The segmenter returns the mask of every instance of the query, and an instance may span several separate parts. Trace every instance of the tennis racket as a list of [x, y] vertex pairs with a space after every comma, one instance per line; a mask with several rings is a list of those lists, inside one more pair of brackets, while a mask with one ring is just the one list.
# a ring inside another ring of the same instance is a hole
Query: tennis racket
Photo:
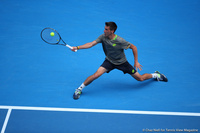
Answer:
[[[71, 49], [73, 49], [70, 45], [66, 44], [63, 39], [62, 39], [60, 35], [55, 29], [51, 28], [47, 27], [49, 28], [44, 28], [41, 32], [41, 37], [43, 41], [49, 44], [55, 45], [59, 44], [57, 45], [62, 45], [67, 47]], [[77, 51], [78, 50], [74, 51], [77, 52]]]

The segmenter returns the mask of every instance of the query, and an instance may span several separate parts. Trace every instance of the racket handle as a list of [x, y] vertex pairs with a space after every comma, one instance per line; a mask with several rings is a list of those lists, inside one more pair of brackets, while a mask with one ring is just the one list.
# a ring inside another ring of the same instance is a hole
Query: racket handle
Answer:
[[[71, 49], [73, 49], [70, 45], [66, 44], [66, 48], [67, 47]], [[77, 50], [74, 51], [77, 52]]]

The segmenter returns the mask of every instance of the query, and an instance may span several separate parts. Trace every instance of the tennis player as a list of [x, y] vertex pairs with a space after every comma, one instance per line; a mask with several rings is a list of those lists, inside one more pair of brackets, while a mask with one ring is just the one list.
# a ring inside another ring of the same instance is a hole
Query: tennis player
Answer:
[[[134, 78], [139, 81], [143, 81], [149, 79], [154, 78], [158, 81], [162, 81], [167, 82], [168, 80], [165, 75], [157, 71], [154, 72], [156, 73], [149, 74], [145, 74], [141, 75], [137, 72], [138, 68], [141, 72], [142, 68], [142, 66], [138, 61], [138, 55], [136, 46], [127, 41], [121, 37], [115, 34], [116, 29], [117, 31], [117, 26], [115, 22], [107, 22], [106, 21], [105, 26], [104, 34], [100, 35], [97, 39], [93, 41], [80, 46], [74, 47], [73, 47], [72, 51], [83, 49], [87, 49], [92, 47], [99, 43], [102, 43], [103, 49], [106, 56], [105, 60], [95, 73], [87, 78], [81, 85], [81, 86], [77, 88], [73, 96], [74, 99], [79, 99], [81, 94], [82, 94], [82, 90], [96, 79], [100, 77], [103, 74], [107, 72], [108, 73], [114, 69], [116, 69], [120, 70], [124, 72], [124, 74], [128, 73], [129, 74]], [[133, 53], [134, 57], [134, 67], [130, 65], [126, 58], [124, 51], [124, 49], [131, 49]]]

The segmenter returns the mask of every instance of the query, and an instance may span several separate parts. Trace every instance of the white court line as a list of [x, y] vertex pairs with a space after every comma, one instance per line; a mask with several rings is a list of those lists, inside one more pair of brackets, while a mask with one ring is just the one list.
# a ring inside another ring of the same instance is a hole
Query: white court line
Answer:
[[181, 112], [169, 112], [153, 111], [142, 111], [126, 110], [115, 110], [99, 109], [87, 109], [71, 108], [58, 108], [42, 107], [31, 107], [15, 106], [0, 106], [0, 109], [7, 109], [24, 110], [30, 110], [47, 111], [56, 111], [73, 112], [84, 112], [101, 113], [110, 113], [127, 114], [135, 114], [152, 115], [167, 115], [184, 116], [200, 116], [200, 113]]
[[45, 111], [56, 111], [73, 112], [82, 112], [99, 113], [108, 113], [125, 114], [135, 114], [152, 115], [165, 115], [182, 116], [200, 116], [200, 113], [181, 112], [169, 112], [151, 111], [143, 111], [125, 110], [115, 110], [97, 109], [88, 109], [70, 108], [59, 108], [41, 107], [34, 107], [16, 106], [0, 106], [0, 109], [8, 109], [8, 111], [5, 119], [4, 124], [2, 128], [1, 133], [4, 133], [7, 126], [7, 124], [9, 120], [10, 115], [12, 110], [28, 110]]
[[9, 120], [12, 109], [10, 108], [9, 107], [7, 114], [2, 128], [1, 133], [4, 133], [7, 126], [7, 124]]

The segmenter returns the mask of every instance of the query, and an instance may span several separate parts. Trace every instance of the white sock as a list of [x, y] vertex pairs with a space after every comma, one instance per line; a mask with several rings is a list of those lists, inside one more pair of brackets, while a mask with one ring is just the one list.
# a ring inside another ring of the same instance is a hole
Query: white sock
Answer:
[[83, 82], [80, 87], [78, 89], [82, 91], [83, 88], [85, 88], [85, 86]]
[[159, 78], [159, 74], [155, 73], [153, 73], [152, 76], [152, 78]]

